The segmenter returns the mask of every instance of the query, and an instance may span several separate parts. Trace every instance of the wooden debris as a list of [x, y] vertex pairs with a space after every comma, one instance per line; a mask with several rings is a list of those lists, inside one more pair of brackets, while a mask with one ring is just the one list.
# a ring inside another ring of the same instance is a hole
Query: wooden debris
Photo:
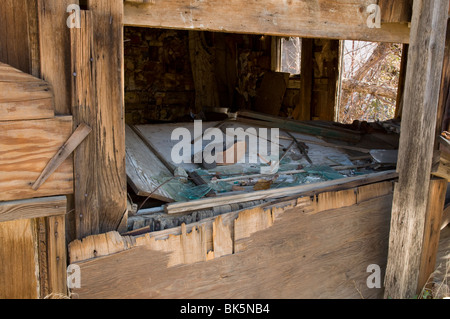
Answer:
[[274, 198], [279, 198], [296, 195], [300, 195], [303, 193], [309, 193], [314, 191], [353, 187], [359, 186], [396, 178], [397, 174], [395, 171], [386, 171], [384, 172], [364, 175], [317, 183], [279, 189], [273, 189], [235, 195], [233, 196], [224, 196], [213, 200], [207, 199], [195, 200], [190, 202], [178, 203], [173, 203], [165, 205], [165, 209], [167, 213], [172, 214], [187, 212], [195, 210], [199, 210], [219, 205], [247, 201]]

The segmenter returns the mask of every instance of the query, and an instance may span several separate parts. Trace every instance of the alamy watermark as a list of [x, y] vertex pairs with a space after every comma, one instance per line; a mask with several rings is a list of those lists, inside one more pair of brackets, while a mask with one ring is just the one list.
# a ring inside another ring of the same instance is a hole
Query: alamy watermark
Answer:
[[81, 28], [81, 9], [79, 5], [75, 4], [70, 4], [67, 8], [66, 12], [70, 14], [66, 21], [67, 27], [71, 29], [74, 28]]

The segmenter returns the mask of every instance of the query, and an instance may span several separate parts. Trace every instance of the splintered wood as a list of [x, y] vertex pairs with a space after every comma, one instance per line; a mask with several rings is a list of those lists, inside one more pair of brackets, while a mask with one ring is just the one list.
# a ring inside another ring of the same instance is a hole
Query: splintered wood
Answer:
[[[82, 288], [71, 291], [81, 298], [111, 298], [168, 299], [188, 298], [201, 299], [216, 298], [220, 299], [237, 298], [359, 298], [380, 298], [383, 289], [367, 289], [367, 265], [374, 263], [382, 267], [386, 264], [392, 194], [347, 207], [316, 214], [305, 214], [303, 207], [295, 205], [300, 201], [294, 200], [268, 207], [230, 213], [191, 225], [170, 229], [136, 238], [136, 245], [130, 249], [103, 257], [77, 262], [83, 275]], [[259, 226], [245, 225], [250, 231], [239, 232], [242, 237], [239, 241], [245, 249], [228, 255], [237, 234], [233, 225], [247, 222], [257, 222]], [[213, 224], [222, 228], [220, 236], [217, 230], [212, 232]], [[227, 252], [222, 257], [220, 252]]]
[[278, 219], [282, 218], [285, 212], [294, 209], [301, 214], [314, 214], [339, 208], [353, 206], [371, 199], [385, 196], [392, 193], [392, 181], [373, 185], [335, 192], [329, 192], [310, 197], [303, 197], [293, 201], [289, 201], [266, 207], [258, 207], [230, 213], [207, 219], [191, 225], [184, 224], [180, 227], [147, 234], [137, 237], [122, 237], [116, 232], [88, 237], [82, 240], [75, 241], [69, 244], [70, 263], [82, 262], [87, 260], [141, 247], [168, 254], [167, 267], [203, 262], [246, 251], [251, 241], [252, 235], [265, 230], [271, 228]]

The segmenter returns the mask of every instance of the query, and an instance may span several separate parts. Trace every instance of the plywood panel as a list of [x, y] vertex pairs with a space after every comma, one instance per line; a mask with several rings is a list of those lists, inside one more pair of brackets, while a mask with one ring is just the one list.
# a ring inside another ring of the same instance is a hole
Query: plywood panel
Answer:
[[72, 116], [67, 116], [43, 120], [0, 122], [0, 201], [7, 201], [49, 196], [71, 194], [73, 190], [73, 166], [72, 159], [70, 156], [37, 191], [32, 190], [32, 186], [46, 166], [49, 161], [72, 134]]
[[[384, 196], [361, 204], [311, 215], [302, 213], [303, 208], [291, 208], [282, 213], [277, 212], [278, 217], [270, 228], [263, 228], [246, 238], [246, 249], [238, 253], [207, 261], [199, 262], [171, 267], [173, 259], [172, 255], [183, 256], [173, 251], [184, 249], [180, 242], [183, 235], [172, 236], [168, 239], [162, 238], [160, 245], [173, 241], [177, 241], [172, 248], [154, 249], [155, 238], [140, 246], [105, 257], [79, 263], [83, 276], [83, 288], [74, 290], [82, 298], [233, 298], [362, 298], [375, 298], [383, 295], [382, 289], [368, 289], [366, 283], [368, 275], [366, 271], [369, 264], [378, 264], [383, 270], [386, 264], [392, 196]], [[196, 226], [191, 236], [197, 237], [201, 233]], [[199, 238], [195, 242], [195, 247], [203, 247]]]

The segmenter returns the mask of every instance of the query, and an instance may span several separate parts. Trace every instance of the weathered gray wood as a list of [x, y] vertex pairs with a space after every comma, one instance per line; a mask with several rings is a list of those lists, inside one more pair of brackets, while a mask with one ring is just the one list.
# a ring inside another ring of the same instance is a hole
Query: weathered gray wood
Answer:
[[389, 256], [385, 284], [386, 288], [385, 297], [398, 298], [412, 298], [416, 293], [418, 282], [420, 262], [424, 239], [425, 215], [427, 208], [435, 133], [437, 109], [445, 43], [449, 1], [445, 0], [414, 0], [410, 45], [404, 97], [404, 104], [398, 163], [399, 181], [395, 188], [392, 214]]
[[[265, 34], [279, 36], [297, 36], [301, 37], [343, 39], [392, 42], [399, 43], [409, 41], [409, 31], [407, 23], [383, 23], [380, 28], [369, 28], [367, 21], [370, 14], [367, 10], [368, 5], [379, 3], [377, 0], [355, 0], [340, 2], [329, 0], [316, 1], [306, 0], [289, 1], [269, 0], [260, 1], [254, 0], [226, 1], [217, 0], [199, 1], [175, 0], [155, 0], [149, 1], [136, 0], [124, 2], [124, 24], [130, 26], [166, 28], [242, 33]], [[392, 22], [398, 22], [402, 18], [394, 16], [387, 18]], [[396, 2], [404, 2], [409, 0], [396, 0]]]
[[162, 185], [164, 181], [173, 178], [173, 174], [159, 159], [155, 154], [153, 154], [145, 144], [133, 130], [128, 126], [126, 126], [126, 169], [128, 180], [136, 194], [140, 196], [149, 196], [153, 198], [167, 202], [173, 202], [176, 195], [168, 185]]
[[[286, 210], [271, 227], [253, 234], [242, 243], [246, 245], [246, 250], [239, 253], [221, 257], [205, 262], [201, 261], [194, 264], [185, 264], [175, 267], [168, 267], [169, 260], [180, 251], [195, 251], [192, 246], [184, 247], [177, 236], [184, 230], [161, 231], [155, 241], [164, 243], [168, 236], [179, 240], [172, 246], [177, 252], [171, 253], [155, 251], [146, 246], [133, 248], [123, 252], [123, 243], [121, 252], [79, 263], [83, 278], [82, 288], [73, 291], [82, 298], [193, 298], [198, 299], [221, 298], [356, 298], [381, 298], [383, 289], [368, 289], [366, 281], [370, 274], [366, 272], [368, 265], [375, 263], [384, 268], [387, 257], [390, 211], [392, 196], [389, 195], [348, 207], [315, 214], [305, 214], [302, 207]], [[223, 223], [235, 221], [237, 214], [232, 213], [222, 216]], [[199, 229], [205, 224], [207, 237], [211, 239], [214, 235], [208, 232], [208, 225], [213, 222], [202, 221]], [[186, 226], [189, 237], [196, 234], [191, 224]], [[92, 246], [102, 248], [101, 244], [91, 241]], [[116, 280], [105, 281], [104, 276]], [[71, 254], [77, 251], [69, 248]], [[277, 216], [273, 208], [272, 215]]]

